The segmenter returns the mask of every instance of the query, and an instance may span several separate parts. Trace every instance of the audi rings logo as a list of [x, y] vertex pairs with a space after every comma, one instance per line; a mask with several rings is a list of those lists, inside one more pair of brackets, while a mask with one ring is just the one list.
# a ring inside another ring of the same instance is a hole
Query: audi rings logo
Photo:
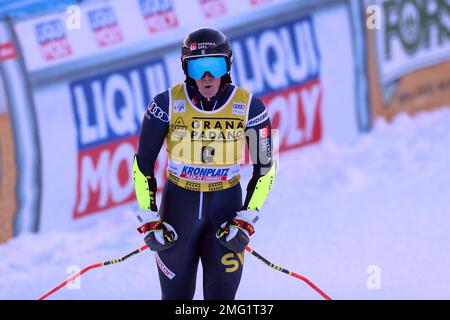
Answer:
[[146, 117], [150, 120], [151, 115], [152, 115], [156, 118], [164, 122], [169, 122], [169, 118], [167, 113], [160, 108], [153, 100], [152, 103], [148, 106], [146, 114]]

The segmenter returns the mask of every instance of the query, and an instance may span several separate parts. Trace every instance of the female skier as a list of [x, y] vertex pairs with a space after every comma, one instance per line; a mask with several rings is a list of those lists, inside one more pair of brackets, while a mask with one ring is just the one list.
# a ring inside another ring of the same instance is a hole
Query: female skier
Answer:
[[[134, 159], [133, 174], [136, 194], [140, 209], [137, 214], [142, 225], [138, 230], [145, 235], [145, 241], [153, 251], [157, 251], [156, 257], [163, 299], [194, 299], [198, 262], [202, 262], [204, 299], [234, 299], [242, 273], [244, 252], [259, 216], [259, 212], [274, 181], [276, 166], [272, 158], [271, 124], [268, 113], [263, 103], [249, 92], [231, 83], [230, 70], [232, 62], [232, 51], [228, 40], [222, 32], [208, 28], [200, 28], [188, 34], [182, 44], [181, 64], [187, 80], [155, 96], [146, 110], [140, 134], [138, 152]], [[168, 158], [167, 181], [164, 187], [159, 211], [156, 202], [157, 182], [154, 176], [154, 165], [165, 139]], [[247, 186], [247, 193], [243, 204], [239, 173], [245, 142], [247, 143], [253, 163], [253, 175]]]

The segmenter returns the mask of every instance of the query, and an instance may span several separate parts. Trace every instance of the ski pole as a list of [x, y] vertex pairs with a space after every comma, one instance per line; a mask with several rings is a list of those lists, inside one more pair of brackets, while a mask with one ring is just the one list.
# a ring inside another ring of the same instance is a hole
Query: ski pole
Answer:
[[61, 283], [57, 286], [49, 291], [37, 300], [43, 300], [71, 282], [85, 273], [90, 270], [108, 265], [119, 263], [145, 250], [148, 248], [148, 245], [144, 245], [139, 248], [121, 258], [111, 260], [104, 262], [93, 264], [83, 269], [77, 273], [73, 275], [66, 280]]
[[[119, 263], [147, 249], [149, 245], [144, 245], [139, 248], [121, 258], [116, 259], [107, 261], [106, 262], [96, 263], [86, 267], [70, 277], [66, 280], [61, 283], [57, 286], [49, 291], [37, 300], [43, 300], [85, 273], [90, 270], [108, 265]], [[308, 284], [312, 288], [316, 291], [323, 297], [328, 300], [333, 300], [319, 288], [315, 285], [307, 278], [273, 264], [249, 247], [247, 245], [246, 250], [247, 251], [268, 266], [272, 268], [302, 280]]]
[[282, 272], [292, 276], [301, 280], [305, 282], [312, 288], [317, 292], [324, 298], [327, 300], [333, 300], [329, 296], [308, 279], [306, 277], [302, 276], [283, 268], [273, 264], [259, 254], [248, 246], [247, 245], [246, 250], [247, 251], [265, 264], [270, 267], [274, 269]]

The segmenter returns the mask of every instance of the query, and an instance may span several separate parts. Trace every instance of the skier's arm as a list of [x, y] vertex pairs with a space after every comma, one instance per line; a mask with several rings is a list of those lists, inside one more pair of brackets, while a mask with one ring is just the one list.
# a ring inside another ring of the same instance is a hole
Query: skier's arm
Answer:
[[276, 169], [276, 163], [273, 159], [272, 154], [272, 133], [270, 119], [263, 103], [257, 98], [253, 97], [250, 105], [249, 116], [246, 132], [247, 142], [252, 160], [253, 164], [253, 175], [247, 186], [247, 195], [243, 206], [239, 212], [237, 212], [235, 218], [221, 225], [216, 234], [216, 236], [223, 245], [233, 252], [242, 252], [250, 241], [250, 237], [254, 232], [254, 226], [259, 218], [259, 210], [262, 206], [274, 182]]
[[253, 97], [251, 103], [249, 113], [249, 119], [247, 125], [247, 142], [252, 160], [253, 164], [253, 175], [247, 186], [247, 193], [242, 210], [259, 210], [262, 206], [274, 182], [276, 170], [276, 163], [273, 159], [272, 154], [272, 131], [270, 119], [266, 108], [260, 99]]
[[158, 212], [156, 202], [157, 182], [154, 175], [154, 168], [156, 160], [162, 146], [169, 127], [169, 118], [168, 114], [169, 102], [168, 93], [167, 91], [154, 98], [147, 108], [142, 124], [139, 140], [138, 152], [134, 159], [133, 170], [133, 176], [136, 195], [140, 208], [136, 214], [138, 219], [142, 225], [137, 230], [145, 235], [144, 240], [152, 251], [161, 251], [170, 248], [178, 238], [176, 231], [170, 224], [162, 220]]
[[156, 96], [148, 106], [143, 118], [141, 130], [139, 139], [138, 152], [134, 159], [133, 172], [133, 176], [136, 196], [141, 210], [148, 210], [157, 211], [156, 199], [157, 183], [154, 174], [154, 168], [156, 160], [162, 146], [169, 126], [168, 111], [168, 104], [169, 100], [167, 91]]

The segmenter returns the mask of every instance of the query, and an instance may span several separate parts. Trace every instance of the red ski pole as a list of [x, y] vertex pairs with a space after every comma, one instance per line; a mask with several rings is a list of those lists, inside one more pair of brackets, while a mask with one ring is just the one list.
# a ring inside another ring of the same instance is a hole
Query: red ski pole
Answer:
[[305, 282], [312, 288], [317, 292], [324, 298], [327, 300], [333, 300], [329, 296], [308, 279], [305, 277], [297, 274], [281, 267], [275, 265], [270, 262], [252, 249], [248, 246], [247, 245], [246, 250], [247, 251], [268, 266], [274, 269], [282, 272], [292, 276], [301, 280]]
[[[108, 265], [119, 263], [147, 249], [149, 245], [144, 245], [139, 248], [121, 258], [99, 263], [93, 264], [83, 269], [58, 285], [39, 298], [39, 300], [43, 300], [68, 284], [85, 273], [90, 270]], [[290, 275], [304, 281], [305, 282], [327, 300], [333, 300], [319, 288], [315, 285], [307, 278], [273, 264], [249, 247], [247, 245], [246, 250], [251, 254], [270, 267], [282, 272]]]
[[90, 270], [108, 265], [119, 263], [147, 249], [149, 247], [146, 245], [141, 246], [141, 247], [130, 253], [121, 258], [108, 261], [99, 263], [93, 264], [83, 269], [77, 273], [73, 275], [66, 280], [61, 283], [57, 286], [49, 291], [38, 299], [39, 300], [43, 300], [71, 282], [85, 273]]

